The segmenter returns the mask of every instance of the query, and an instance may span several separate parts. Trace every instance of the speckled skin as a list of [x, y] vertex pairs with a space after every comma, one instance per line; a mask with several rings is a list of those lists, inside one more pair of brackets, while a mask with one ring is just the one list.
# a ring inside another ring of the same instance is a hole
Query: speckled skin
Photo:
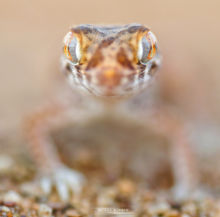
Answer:
[[[83, 179], [82, 175], [64, 166], [60, 161], [55, 147], [49, 137], [49, 131], [62, 125], [66, 122], [72, 121], [76, 124], [82, 121], [86, 121], [92, 117], [98, 116], [102, 113], [113, 113], [117, 115], [119, 119], [122, 117], [132, 119], [148, 125], [158, 132], [169, 138], [171, 146], [171, 163], [176, 184], [174, 187], [174, 196], [179, 197], [186, 196], [194, 190], [197, 183], [196, 171], [185, 130], [184, 122], [168, 108], [162, 105], [152, 106], [147, 106], [148, 99], [147, 95], [149, 82], [159, 67], [161, 58], [159, 54], [157, 41], [152, 32], [144, 26], [137, 24], [130, 24], [125, 26], [105, 27], [99, 27], [91, 25], [83, 25], [72, 28], [64, 39], [64, 51], [62, 55], [62, 64], [63, 72], [67, 77], [71, 86], [77, 90], [83, 90], [87, 95], [91, 95], [103, 102], [108, 102], [103, 104], [93, 102], [94, 97], [84, 97], [75, 91], [71, 92], [74, 97], [61, 98], [54, 103], [43, 108], [27, 119], [26, 124], [26, 129], [29, 146], [39, 168], [42, 179], [42, 187], [46, 193], [50, 193], [53, 185], [56, 187], [60, 196], [63, 200], [67, 200], [69, 195], [69, 191], [79, 192], [82, 185]], [[116, 99], [120, 102], [122, 98], [127, 99], [113, 110], [115, 104], [112, 99]]]

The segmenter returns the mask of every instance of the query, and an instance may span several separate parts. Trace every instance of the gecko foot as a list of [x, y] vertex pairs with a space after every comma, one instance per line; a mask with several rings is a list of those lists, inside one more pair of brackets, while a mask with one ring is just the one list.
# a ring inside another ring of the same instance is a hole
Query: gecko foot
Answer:
[[53, 170], [48, 174], [41, 177], [40, 182], [41, 187], [45, 194], [49, 195], [51, 192], [54, 186], [61, 200], [65, 201], [69, 199], [71, 193], [75, 194], [79, 194], [81, 192], [82, 188], [85, 183], [85, 177], [80, 173], [74, 170], [68, 168], [64, 166], [58, 168]]

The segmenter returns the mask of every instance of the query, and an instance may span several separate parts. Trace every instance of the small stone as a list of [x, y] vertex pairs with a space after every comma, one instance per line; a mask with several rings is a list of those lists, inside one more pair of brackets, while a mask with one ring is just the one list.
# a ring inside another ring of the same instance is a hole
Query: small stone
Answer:
[[18, 203], [21, 201], [21, 198], [19, 194], [13, 191], [8, 191], [4, 196], [4, 198], [3, 196], [4, 201]]
[[196, 204], [195, 204], [191, 202], [190, 202], [186, 204], [182, 207], [182, 209], [183, 213], [187, 214], [191, 216], [195, 216], [197, 212], [197, 208]]
[[127, 179], [123, 179], [121, 180], [117, 183], [117, 187], [118, 187], [120, 193], [124, 195], [132, 195], [136, 190], [136, 188], [134, 182], [130, 181], [132, 180]]
[[65, 206], [65, 204], [58, 202], [49, 202], [48, 204], [52, 209], [56, 211], [59, 210], [63, 210]]
[[71, 209], [69, 210], [67, 210], [65, 214], [66, 214], [67, 217], [80, 217], [80, 214], [75, 211], [77, 210]]
[[13, 162], [12, 158], [6, 155], [1, 155], [0, 158], [0, 172], [5, 171], [11, 168], [12, 167], [14, 162]]
[[41, 189], [38, 185], [35, 184], [37, 183], [25, 182], [27, 183], [23, 183], [20, 187], [21, 192], [30, 196], [40, 196], [42, 194]]
[[0, 211], [2, 212], [6, 212], [6, 213], [10, 212], [10, 209], [6, 206], [0, 206]]
[[168, 212], [170, 208], [169, 204], [168, 204], [165, 202], [159, 202], [155, 204], [151, 204], [148, 208], [148, 212], [152, 215], [156, 215]]
[[178, 211], [176, 210], [170, 210], [167, 215], [167, 216], [172, 217], [179, 217], [180, 215]]
[[182, 217], [190, 217], [190, 215], [186, 214], [182, 214]]
[[16, 205], [16, 203], [14, 202], [4, 202], [4, 205], [8, 207], [15, 207]]
[[51, 217], [52, 215], [52, 209], [48, 206], [44, 204], [41, 204], [38, 209], [38, 215], [41, 217]]

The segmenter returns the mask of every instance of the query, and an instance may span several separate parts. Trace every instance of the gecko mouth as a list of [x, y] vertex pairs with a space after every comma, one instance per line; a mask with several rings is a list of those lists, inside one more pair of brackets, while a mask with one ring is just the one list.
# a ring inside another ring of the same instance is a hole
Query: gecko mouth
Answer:
[[87, 82], [87, 84], [85, 87], [90, 93], [96, 96], [105, 97], [110, 97], [121, 98], [129, 96], [135, 94], [140, 91], [146, 86], [143, 85], [147, 83], [144, 82], [140, 83], [139, 80], [139, 75], [136, 73], [131, 73], [126, 76], [126, 77], [121, 74], [122, 73], [117, 73], [114, 71], [103, 71], [105, 72], [100, 72], [100, 76], [95, 76], [95, 80], [93, 80], [89, 75], [90, 82]]

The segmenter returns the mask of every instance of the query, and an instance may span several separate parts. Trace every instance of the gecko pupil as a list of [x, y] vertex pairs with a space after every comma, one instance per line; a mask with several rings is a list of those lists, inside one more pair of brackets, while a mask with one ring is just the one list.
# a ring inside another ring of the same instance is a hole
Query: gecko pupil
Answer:
[[76, 37], [73, 37], [73, 38], [69, 44], [68, 49], [69, 47], [69, 51], [71, 55], [72, 59], [73, 62], [77, 62], [78, 60], [76, 55], [76, 51], [77, 41]]

